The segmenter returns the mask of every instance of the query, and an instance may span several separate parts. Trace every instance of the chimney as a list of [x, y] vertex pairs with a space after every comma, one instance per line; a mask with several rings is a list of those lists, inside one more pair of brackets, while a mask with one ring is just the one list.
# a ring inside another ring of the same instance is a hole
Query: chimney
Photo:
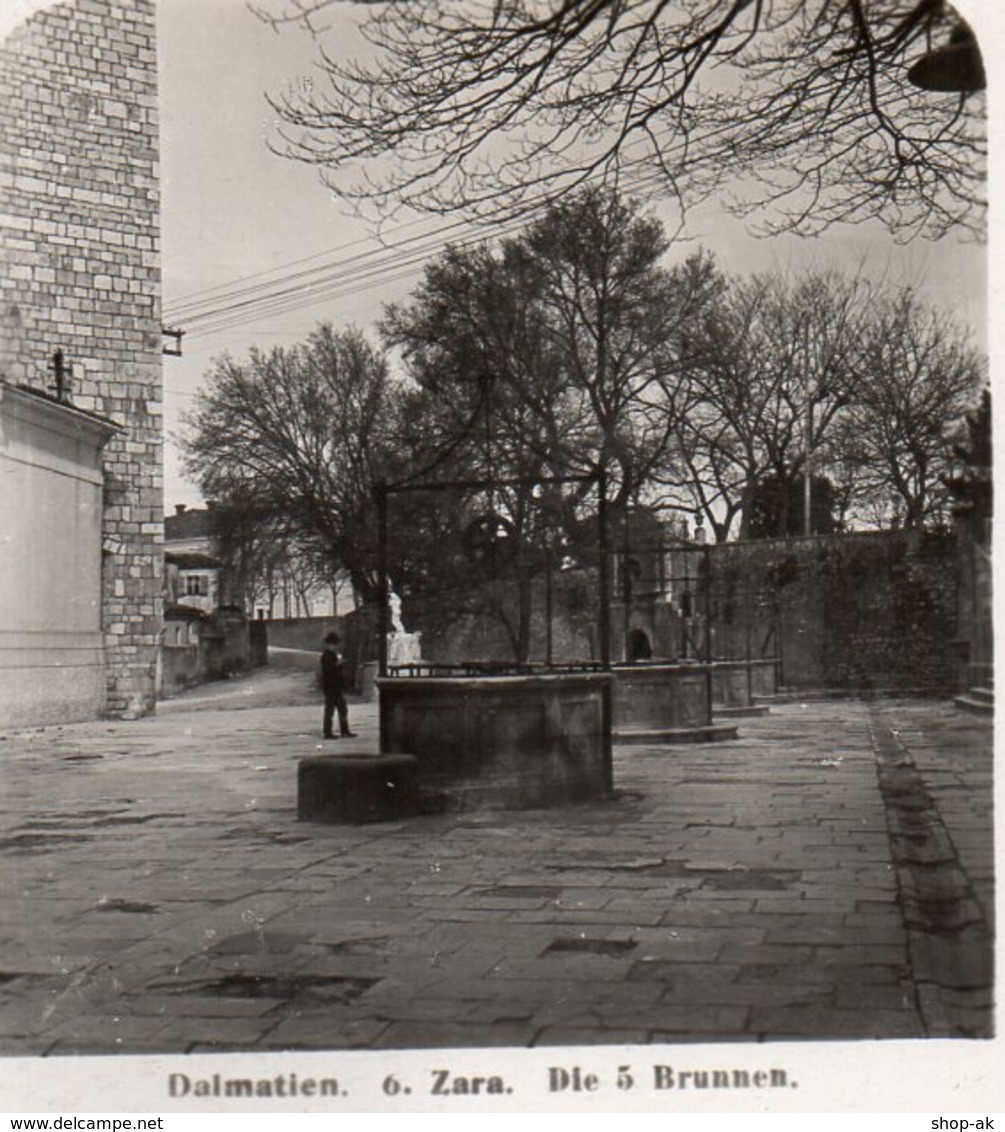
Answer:
[[175, 511], [176, 515], [182, 515], [186, 510], [186, 504], [182, 503], [175, 505]]

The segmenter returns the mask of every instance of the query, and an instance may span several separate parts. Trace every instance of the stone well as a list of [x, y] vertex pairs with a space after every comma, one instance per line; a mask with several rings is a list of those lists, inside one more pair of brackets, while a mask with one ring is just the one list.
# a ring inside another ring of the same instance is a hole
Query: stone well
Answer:
[[619, 743], [643, 742], [657, 744], [687, 743], [737, 738], [735, 725], [714, 723], [712, 719], [712, 666], [706, 663], [647, 661], [613, 667], [612, 739]]
[[715, 660], [712, 665], [712, 697], [713, 713], [718, 715], [733, 714], [751, 714], [768, 710], [765, 706], [756, 704], [757, 698], [772, 695], [777, 691], [777, 676], [779, 661], [775, 658], [762, 659]]
[[378, 678], [381, 754], [412, 754], [418, 761], [419, 785], [424, 794], [439, 793], [448, 806], [508, 808], [554, 807], [609, 796], [613, 787], [611, 747], [611, 675], [595, 671], [558, 674], [547, 672], [519, 675], [419, 675]]

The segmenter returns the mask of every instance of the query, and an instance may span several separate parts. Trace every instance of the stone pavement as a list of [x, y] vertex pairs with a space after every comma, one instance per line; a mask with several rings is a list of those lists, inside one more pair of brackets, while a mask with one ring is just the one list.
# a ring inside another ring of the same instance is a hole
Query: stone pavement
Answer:
[[[0, 1050], [9, 1054], [406, 1048], [961, 1036], [991, 1034], [993, 907], [991, 723], [938, 701], [857, 700], [778, 704], [768, 716], [743, 720], [738, 742], [615, 749], [616, 799], [554, 811], [448, 813], [354, 828], [296, 822], [296, 760], [316, 751], [320, 707], [302, 675], [268, 673], [168, 703], [153, 720], [87, 723], [8, 733], [0, 742], [5, 775], [0, 810]], [[351, 717], [360, 737], [340, 749], [376, 749], [376, 710], [354, 704]]]

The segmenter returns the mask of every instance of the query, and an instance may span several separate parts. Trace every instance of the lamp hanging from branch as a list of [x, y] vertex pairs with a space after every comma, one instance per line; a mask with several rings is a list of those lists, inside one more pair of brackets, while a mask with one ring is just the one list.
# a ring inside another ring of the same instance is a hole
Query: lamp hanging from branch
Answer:
[[919, 89], [933, 92], [967, 94], [980, 92], [986, 85], [986, 75], [980, 50], [972, 29], [966, 23], [960, 22], [953, 30], [947, 43], [930, 51], [914, 63], [908, 71], [908, 80]]

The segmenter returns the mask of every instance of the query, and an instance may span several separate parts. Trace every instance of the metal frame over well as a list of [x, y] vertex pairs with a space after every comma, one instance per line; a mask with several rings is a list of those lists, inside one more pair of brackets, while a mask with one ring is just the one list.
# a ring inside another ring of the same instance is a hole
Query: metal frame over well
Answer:
[[[454, 490], [491, 490], [496, 488], [526, 486], [545, 486], [575, 483], [596, 483], [598, 488], [598, 505], [599, 565], [598, 572], [599, 604], [599, 664], [587, 666], [588, 670], [608, 670], [611, 664], [610, 645], [610, 608], [607, 518], [607, 473], [601, 470], [593, 473], [563, 476], [437, 481], [417, 481], [391, 484], [381, 481], [375, 488], [378, 516], [378, 653], [380, 678], [388, 676], [388, 637], [390, 626], [389, 608], [390, 590], [388, 571], [388, 514], [390, 497], [397, 494]], [[487, 664], [470, 671], [464, 671], [464, 675], [498, 675], [498, 666]], [[429, 666], [407, 666], [415, 669], [414, 675], [434, 675]], [[553, 665], [533, 666], [536, 673], [554, 671]], [[509, 666], [507, 672], [511, 675], [517, 666]], [[562, 664], [559, 669], [567, 671], [570, 666]], [[445, 666], [437, 665], [435, 669], [440, 670]]]

